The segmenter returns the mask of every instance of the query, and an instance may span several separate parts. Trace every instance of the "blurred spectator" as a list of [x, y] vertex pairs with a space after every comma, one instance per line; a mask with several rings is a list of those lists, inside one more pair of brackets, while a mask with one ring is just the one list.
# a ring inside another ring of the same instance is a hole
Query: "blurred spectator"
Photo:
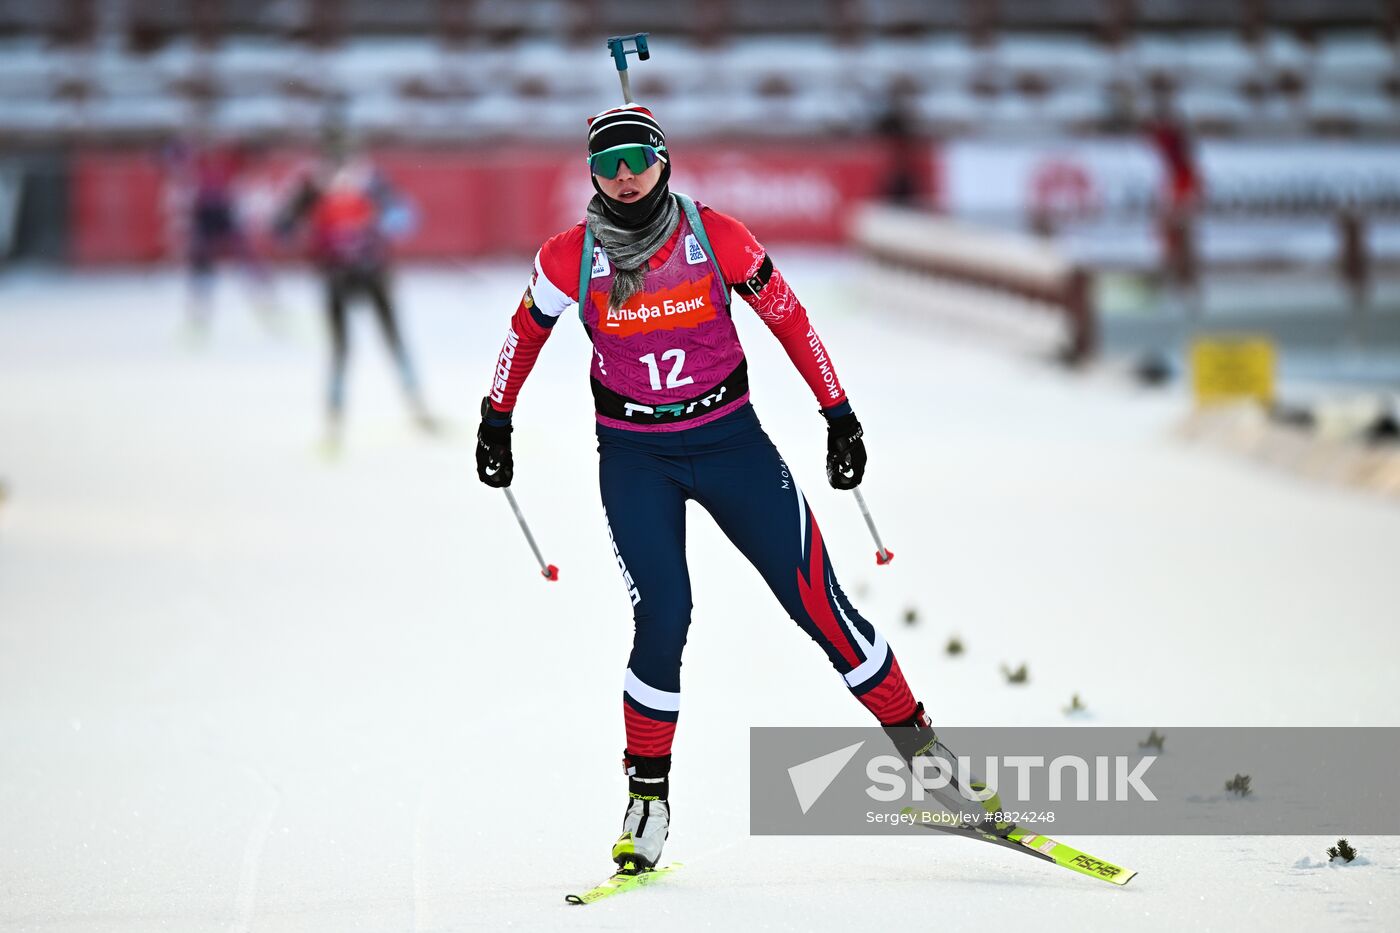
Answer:
[[1369, 306], [1372, 292], [1372, 265], [1368, 245], [1367, 222], [1360, 208], [1352, 204], [1340, 210], [1337, 218], [1339, 247], [1338, 256], [1338, 269], [1348, 290], [1352, 311], [1359, 315]]
[[1194, 146], [1185, 122], [1175, 108], [1172, 87], [1169, 81], [1162, 79], [1153, 83], [1153, 114], [1147, 122], [1146, 131], [1153, 147], [1161, 158], [1163, 169], [1163, 185], [1159, 200], [1159, 234], [1166, 277], [1180, 292], [1189, 310], [1194, 314], [1199, 312], [1199, 267], [1195, 236], [1197, 214], [1203, 194], [1203, 186]]
[[912, 97], [916, 89], [908, 84], [897, 81], [890, 87], [885, 108], [876, 121], [875, 129], [885, 154], [886, 161], [885, 176], [880, 192], [882, 199], [895, 204], [912, 205], [917, 202], [920, 192], [918, 156], [922, 145], [913, 132]]

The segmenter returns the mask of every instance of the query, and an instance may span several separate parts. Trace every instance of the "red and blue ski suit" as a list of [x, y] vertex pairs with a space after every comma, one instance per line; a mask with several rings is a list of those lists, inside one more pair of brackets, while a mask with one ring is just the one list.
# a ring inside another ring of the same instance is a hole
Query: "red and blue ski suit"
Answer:
[[[885, 637], [854, 609], [839, 585], [813, 513], [790, 469], [763, 430], [749, 401], [745, 359], [727, 303], [731, 288], [741, 293], [780, 342], [829, 417], [851, 410], [834, 368], [803, 307], [753, 235], [737, 219], [700, 206], [701, 222], [714, 253], [713, 263], [684, 214], [671, 238], [650, 258], [644, 290], [616, 309], [608, 303], [614, 272], [604, 250], [596, 248], [580, 313], [594, 347], [590, 373], [596, 408], [600, 487], [609, 535], [634, 613], [635, 635], [624, 683], [623, 704], [628, 756], [669, 756], [680, 707], [680, 667], [693, 605], [685, 552], [685, 502], [696, 500], [757, 569], [787, 612], [822, 649], [854, 695], [886, 726], [914, 716], [915, 702]], [[513, 317], [489, 397], [491, 408], [505, 419], [555, 322], [578, 302], [585, 233], [582, 223], [548, 240], [536, 256], [533, 279]]]

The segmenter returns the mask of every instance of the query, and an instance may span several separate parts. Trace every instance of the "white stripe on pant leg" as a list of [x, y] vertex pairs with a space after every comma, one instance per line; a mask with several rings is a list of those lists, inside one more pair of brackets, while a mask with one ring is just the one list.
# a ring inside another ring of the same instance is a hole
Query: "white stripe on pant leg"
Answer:
[[875, 643], [867, 659], [855, 669], [843, 675], [845, 680], [849, 687], [854, 688], [859, 686], [878, 673], [889, 653], [889, 648], [882, 634], [877, 629]]
[[641, 681], [629, 668], [626, 672], [624, 684], [624, 691], [642, 705], [655, 710], [669, 712], [679, 712], [680, 693], [659, 690]]
[[[875, 652], [875, 646], [866, 641], [856, 626], [847, 616], [841, 603], [836, 594], [834, 582], [828, 583], [828, 589], [831, 601], [845, 626], [854, 641], [859, 644], [864, 657], [868, 658]], [[877, 641], [880, 636], [876, 630]]]
[[805, 500], [795, 479], [792, 480], [799, 511], [799, 552], [804, 562], [808, 561], [806, 541], [806, 514], [807, 508]]

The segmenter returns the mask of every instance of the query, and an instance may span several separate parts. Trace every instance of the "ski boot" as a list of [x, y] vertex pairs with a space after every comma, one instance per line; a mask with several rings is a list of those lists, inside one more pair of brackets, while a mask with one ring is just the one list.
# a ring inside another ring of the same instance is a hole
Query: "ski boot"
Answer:
[[918, 703], [914, 715], [907, 720], [883, 727], [895, 748], [916, 777], [921, 774], [943, 777], [947, 770], [938, 760], [945, 762], [953, 768], [952, 773], [946, 773], [947, 785], [937, 788], [924, 785], [926, 792], [951, 813], [960, 818], [963, 827], [1004, 837], [1017, 827], [1012, 822], [992, 819], [991, 815], [1004, 812], [999, 795], [995, 790], [988, 794], [985, 779], [973, 773], [966, 774], [968, 787], [964, 789], [960, 786], [957, 771], [957, 756], [940, 741], [932, 728], [922, 703]]
[[624, 816], [623, 832], [612, 848], [612, 857], [621, 874], [638, 874], [655, 868], [669, 832], [670, 811], [668, 798], [670, 755], [651, 758], [627, 755], [623, 763], [629, 780], [629, 800]]

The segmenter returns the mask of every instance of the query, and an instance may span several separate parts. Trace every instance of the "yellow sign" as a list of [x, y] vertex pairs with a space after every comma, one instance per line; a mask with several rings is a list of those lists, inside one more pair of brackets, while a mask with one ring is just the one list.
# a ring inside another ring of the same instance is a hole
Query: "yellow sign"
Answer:
[[1191, 367], [1195, 398], [1198, 406], [1251, 398], [1267, 404], [1273, 400], [1276, 368], [1276, 348], [1272, 341], [1263, 337], [1238, 337], [1219, 336], [1195, 339], [1191, 348]]

